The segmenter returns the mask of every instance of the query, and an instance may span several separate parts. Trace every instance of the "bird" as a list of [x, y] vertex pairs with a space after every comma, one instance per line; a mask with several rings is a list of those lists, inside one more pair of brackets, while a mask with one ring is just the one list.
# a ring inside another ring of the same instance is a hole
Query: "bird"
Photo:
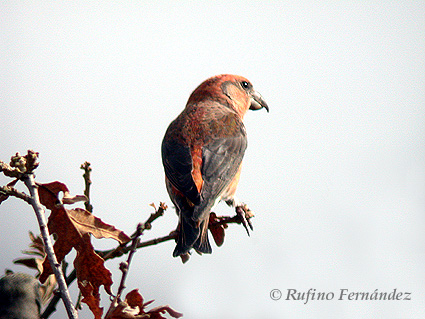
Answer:
[[40, 296], [41, 290], [41, 285], [34, 277], [28, 274], [20, 273], [11, 273], [0, 278], [0, 319], [40, 319], [41, 298]]
[[179, 224], [177, 228], [177, 243], [173, 253], [174, 257], [189, 255], [192, 247], [196, 252], [210, 254], [212, 250], [208, 237], [208, 226], [211, 209], [220, 201], [224, 201], [231, 206], [236, 206], [238, 202], [235, 195], [241, 172], [241, 164], [247, 145], [247, 135], [243, 120], [245, 113], [249, 110], [258, 110], [265, 108], [269, 113], [269, 108], [261, 94], [254, 90], [253, 86], [249, 80], [242, 76], [229, 74], [222, 74], [209, 78], [200, 84], [191, 94], [185, 107], [178, 117], [168, 126], [161, 145], [162, 162], [164, 166], [166, 189], [179, 217]]

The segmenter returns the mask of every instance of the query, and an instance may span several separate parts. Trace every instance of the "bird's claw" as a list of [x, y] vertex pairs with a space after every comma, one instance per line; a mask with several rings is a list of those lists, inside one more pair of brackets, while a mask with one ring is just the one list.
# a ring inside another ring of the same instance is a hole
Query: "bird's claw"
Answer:
[[250, 236], [250, 233], [248, 227], [253, 231], [253, 226], [251, 222], [251, 218], [255, 216], [254, 215], [251, 211], [246, 204], [241, 204], [243, 205], [236, 206], [235, 211], [236, 209], [236, 214], [240, 220], [241, 223], [244, 227], [246, 231], [248, 236]]

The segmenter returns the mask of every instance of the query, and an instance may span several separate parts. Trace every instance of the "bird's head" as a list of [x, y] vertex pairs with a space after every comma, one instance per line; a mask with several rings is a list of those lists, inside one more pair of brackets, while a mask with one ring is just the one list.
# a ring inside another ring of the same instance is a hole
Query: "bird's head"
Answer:
[[189, 99], [188, 104], [196, 103], [206, 99], [213, 100], [219, 102], [224, 102], [227, 104], [242, 117], [244, 116], [248, 109], [257, 110], [264, 108], [269, 112], [269, 109], [267, 104], [259, 93], [255, 91], [250, 81], [243, 77], [236, 75], [224, 74], [209, 78], [198, 86], [198, 88], [194, 91]]

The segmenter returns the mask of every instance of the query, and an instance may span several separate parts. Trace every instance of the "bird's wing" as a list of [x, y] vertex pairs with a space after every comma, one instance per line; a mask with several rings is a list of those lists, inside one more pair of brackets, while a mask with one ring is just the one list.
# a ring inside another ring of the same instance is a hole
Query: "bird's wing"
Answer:
[[202, 154], [202, 176], [204, 183], [201, 192], [201, 203], [199, 209], [196, 210], [194, 218], [199, 218], [211, 208], [224, 191], [230, 184], [235, 176], [241, 164], [247, 145], [247, 138], [245, 128], [241, 122], [240, 127], [235, 133], [230, 136], [222, 136], [213, 139], [203, 147]]
[[162, 148], [162, 158], [166, 176], [173, 186], [192, 202], [193, 204], [198, 205], [200, 202], [200, 195], [191, 174], [192, 170], [192, 159], [189, 147], [180, 143], [170, 140], [163, 139]]

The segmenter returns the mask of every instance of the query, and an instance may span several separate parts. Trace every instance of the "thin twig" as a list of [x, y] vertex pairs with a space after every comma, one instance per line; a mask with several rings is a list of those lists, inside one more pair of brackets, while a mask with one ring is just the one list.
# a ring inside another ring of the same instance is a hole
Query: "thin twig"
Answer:
[[[124, 243], [126, 244], [122, 244], [115, 248], [107, 251], [96, 251], [104, 260], [115, 258], [123, 255], [129, 252], [132, 246], [128, 246], [127, 247], [128, 243]], [[139, 236], [143, 234], [144, 230], [149, 230], [152, 226], [152, 222], [158, 218], [164, 215], [165, 210], [168, 208], [163, 202], [160, 202], [160, 206], [157, 210], [156, 207], [153, 203], [149, 205], [155, 208], [155, 212], [151, 214], [145, 223], [141, 224], [141, 233]], [[132, 240], [137, 234], [137, 229], [136, 232], [131, 235]]]
[[[152, 226], [151, 225], [153, 221], [154, 221], [158, 218], [164, 215], [165, 210], [169, 207], [162, 202], [160, 202], [160, 205], [158, 209], [156, 209], [156, 207], [154, 203], [150, 204], [155, 210], [155, 212], [151, 214], [147, 220], [140, 226], [141, 228], [141, 234], [138, 236], [142, 235], [144, 230], [150, 230]], [[136, 231], [132, 236], [132, 238], [137, 235], [138, 230], [136, 230]]]
[[[90, 201], [90, 189], [92, 182], [90, 176], [91, 178], [91, 173], [92, 169], [90, 166], [91, 164], [87, 161], [85, 161], [80, 167], [80, 169], [84, 170], [83, 178], [85, 183], [84, 195], [86, 196], [86, 200], [84, 203], [85, 207], [88, 212], [93, 213], [93, 207]], [[83, 292], [79, 291], [77, 300], [76, 305], [76, 309], [81, 309], [82, 293]]]
[[137, 246], [138, 249], [159, 244], [160, 243], [172, 240], [175, 240], [177, 237], [177, 232], [174, 231], [169, 234], [169, 235], [161, 237], [160, 237], [150, 240], [144, 242], [140, 242]]
[[127, 261], [121, 262], [119, 268], [122, 273], [122, 275], [118, 291], [112, 302], [110, 307], [105, 317], [107, 319], [111, 311], [113, 311], [121, 301], [121, 297], [122, 293], [125, 288], [125, 282], [127, 277], [130, 264], [133, 256], [137, 249], [137, 245], [140, 241], [140, 237], [144, 229], [143, 224], [138, 224], [136, 232], [133, 237], [129, 255], [128, 256]]
[[24, 193], [19, 191], [13, 187], [7, 186], [3, 186], [1, 187], [0, 188], [0, 198], [3, 196], [5, 197], [1, 199], [0, 199], [0, 203], [5, 200], [8, 196], [13, 196], [21, 199], [30, 204], [31, 204], [31, 197]]
[[91, 165], [90, 163], [86, 161], [86, 162], [79, 167], [84, 170], [84, 172], [83, 177], [85, 182], [85, 186], [84, 195], [86, 195], [87, 199], [88, 200], [84, 203], [85, 205], [86, 210], [90, 212], [91, 214], [93, 211], [93, 207], [90, 202], [90, 187], [92, 183], [91, 179], [90, 178], [91, 172], [92, 170], [90, 166]]
[[137, 246], [140, 240], [140, 237], [143, 231], [143, 224], [138, 224], [135, 236], [132, 240], [132, 242], [128, 256], [127, 261], [120, 264], [120, 269], [122, 272], [122, 276], [118, 290], [117, 294], [115, 298], [119, 301], [123, 291], [125, 288], [125, 283], [130, 265], [132, 260], [132, 258], [137, 249]]
[[[128, 243], [120, 245], [116, 248], [104, 251], [95, 251], [105, 260], [107, 260], [116, 258], [126, 254], [131, 250], [131, 246], [128, 246]], [[234, 216], [217, 216], [215, 221], [210, 221], [209, 228], [218, 226], [223, 225], [227, 226], [229, 224], [242, 224], [241, 218], [238, 214]], [[168, 235], [152, 239], [147, 241], [141, 242], [137, 245], [137, 249], [155, 245], [168, 241], [176, 239], [178, 234], [177, 231], [173, 231]], [[148, 223], [149, 219], [152, 221], [159, 217], [158, 212], [151, 215], [145, 224]], [[155, 216], [157, 216], [153, 219], [151, 219]], [[133, 233], [132, 237], [135, 235]]]
[[[123, 246], [121, 247], [117, 247], [117, 248], [105, 251], [96, 251], [104, 260], [108, 260], [116, 258], [126, 254], [131, 250], [131, 246]], [[176, 231], [172, 231], [169, 235], [142, 242], [139, 242], [136, 247], [137, 249], [146, 247], [156, 245], [160, 243], [172, 240], [175, 240], [177, 237], [177, 233]]]
[[38, 190], [34, 180], [34, 176], [32, 172], [23, 175], [22, 179], [27, 187], [31, 195], [31, 204], [36, 214], [39, 223], [40, 229], [44, 244], [47, 256], [57, 280], [64, 304], [68, 314], [68, 317], [72, 319], [78, 319], [78, 314], [73, 305], [70, 296], [65, 280], [60, 263], [58, 263], [53, 249], [53, 245], [51, 241], [49, 232], [47, 226], [47, 222], [45, 217], [44, 210], [40, 203], [38, 194]]
[[[146, 229], [151, 229], [151, 223], [164, 214], [164, 211], [168, 208], [165, 204], [161, 202], [159, 209], [156, 209], [155, 204], [150, 204], [155, 208], [155, 212], [151, 214], [145, 223], [140, 223], [137, 225], [136, 232], [132, 236], [131, 247], [130, 245], [127, 261], [121, 262], [119, 268], [122, 272], [122, 275], [120, 283], [117, 294], [114, 299], [111, 303], [110, 307], [105, 317], [107, 319], [111, 311], [116, 308], [119, 302], [121, 302], [121, 297], [122, 293], [125, 288], [125, 283], [128, 273], [129, 267], [133, 257], [134, 253], [137, 251], [138, 245], [140, 241], [140, 237]], [[110, 255], [109, 253], [104, 257], [109, 257], [108, 255], [112, 256], [113, 250]]]

